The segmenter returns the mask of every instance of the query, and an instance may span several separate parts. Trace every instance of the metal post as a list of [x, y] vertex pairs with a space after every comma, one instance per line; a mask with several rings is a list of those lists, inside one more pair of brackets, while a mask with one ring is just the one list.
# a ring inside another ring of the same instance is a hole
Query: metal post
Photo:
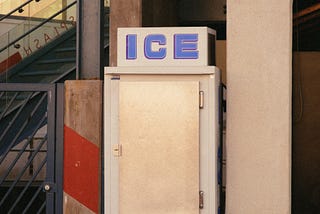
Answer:
[[104, 0], [93, 0], [91, 1], [79, 0], [77, 6], [77, 79], [101, 79], [103, 75], [104, 58], [103, 45], [104, 3]]
[[56, 138], [55, 133], [55, 120], [56, 110], [55, 106], [56, 96], [56, 90], [55, 85], [51, 85], [48, 89], [48, 96], [47, 125], [47, 159], [47, 164], [46, 162], [47, 171], [46, 180], [44, 184], [44, 191], [46, 191], [47, 202], [46, 203], [46, 213], [54, 213], [55, 203], [54, 205], [55, 189], [54, 184], [55, 182], [54, 177], [55, 171], [54, 173], [55, 165], [55, 142]]
[[63, 154], [64, 132], [64, 84], [60, 83], [61, 84], [57, 84], [56, 91], [56, 145], [55, 152], [56, 150], [55, 156], [56, 154], [55, 170], [56, 190], [56, 200], [55, 209], [57, 213], [62, 213], [63, 211]]

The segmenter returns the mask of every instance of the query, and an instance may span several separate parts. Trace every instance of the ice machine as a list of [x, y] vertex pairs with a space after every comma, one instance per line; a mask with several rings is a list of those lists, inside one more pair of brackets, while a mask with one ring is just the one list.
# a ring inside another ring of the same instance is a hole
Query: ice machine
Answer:
[[104, 209], [106, 214], [217, 214], [219, 207], [218, 161], [219, 133], [219, 100], [220, 74], [219, 69], [215, 66], [215, 31], [205, 27], [172, 27], [168, 28], [118, 28], [117, 67], [106, 67], [104, 79]]

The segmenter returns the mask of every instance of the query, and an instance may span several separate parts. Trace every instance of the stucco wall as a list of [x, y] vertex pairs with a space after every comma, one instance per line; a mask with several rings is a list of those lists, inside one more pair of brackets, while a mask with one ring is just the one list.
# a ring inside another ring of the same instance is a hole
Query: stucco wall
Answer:
[[291, 87], [292, 65], [292, 0], [259, 0], [255, 1], [247, 0], [242, 1], [234, 0], [229, 0], [227, 16], [227, 65], [228, 69], [227, 78], [228, 85], [227, 134], [227, 214], [287, 214], [291, 213]]

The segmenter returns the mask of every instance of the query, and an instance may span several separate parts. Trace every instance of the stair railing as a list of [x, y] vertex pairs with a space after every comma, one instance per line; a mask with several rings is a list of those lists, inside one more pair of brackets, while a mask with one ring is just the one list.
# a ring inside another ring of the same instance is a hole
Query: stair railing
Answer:
[[21, 12], [20, 11], [22, 10], [23, 12], [23, 7], [27, 5], [33, 1], [38, 2], [41, 0], [29, 0], [25, 2], [19, 6], [14, 9], [4, 16], [0, 18], [0, 22], [1, 21], [7, 18], [17, 11]]
[[33, 28], [26, 32], [22, 35], [17, 38], [2, 48], [0, 49], [0, 53], [16, 43], [17, 42], [25, 37], [31, 33], [38, 29], [42, 26], [50, 21], [59, 15], [64, 12], [77, 3], [77, 1], [75, 1], [73, 2], [64, 8], [57, 12], [53, 14], [53, 15], [46, 19], [42, 22]]

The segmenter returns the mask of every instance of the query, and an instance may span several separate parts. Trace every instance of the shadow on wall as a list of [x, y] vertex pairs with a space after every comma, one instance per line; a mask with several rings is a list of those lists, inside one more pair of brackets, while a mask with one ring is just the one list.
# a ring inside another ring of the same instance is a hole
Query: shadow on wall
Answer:
[[320, 92], [320, 66], [319, 62], [320, 58], [320, 52], [294, 52], [293, 77], [293, 126], [292, 165], [292, 214], [320, 214], [320, 127]]

